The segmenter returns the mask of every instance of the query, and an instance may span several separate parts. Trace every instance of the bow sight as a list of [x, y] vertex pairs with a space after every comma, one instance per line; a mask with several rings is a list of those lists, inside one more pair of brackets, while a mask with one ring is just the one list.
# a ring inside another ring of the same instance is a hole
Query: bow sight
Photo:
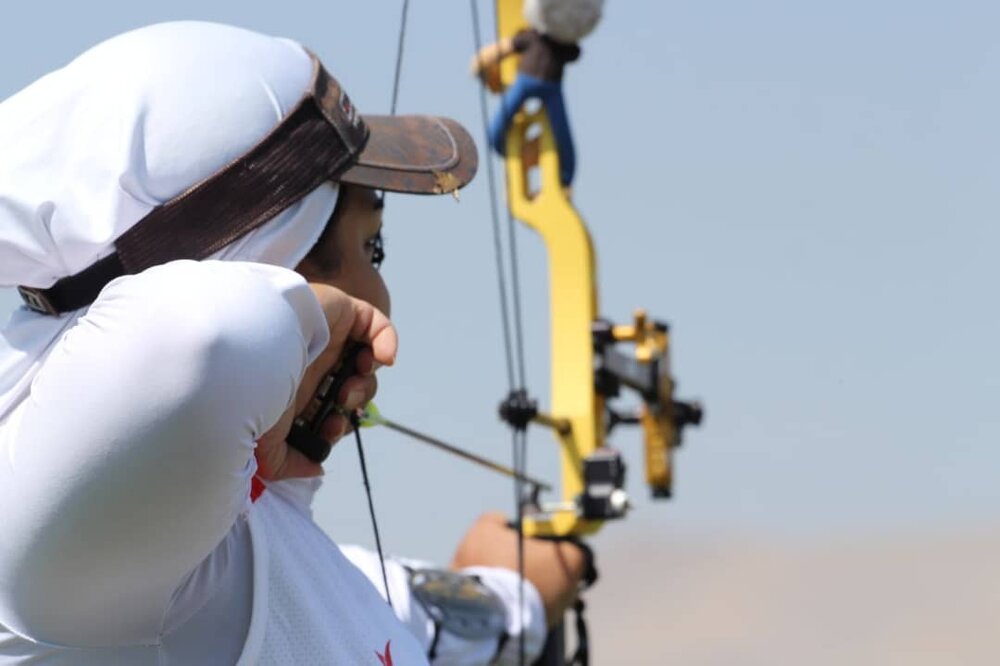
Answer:
[[[634, 324], [617, 326], [600, 319], [592, 327], [595, 355], [595, 390], [607, 400], [619, 397], [622, 387], [636, 391], [642, 399], [640, 410], [627, 413], [617, 411], [606, 404], [608, 434], [619, 424], [639, 424], [643, 427], [646, 464], [646, 479], [654, 498], [670, 498], [672, 493], [671, 451], [682, 444], [683, 429], [689, 425], [700, 425], [703, 413], [700, 403], [674, 400], [675, 381], [670, 373], [669, 344], [669, 328], [666, 323], [648, 320], [645, 311], [636, 311]], [[616, 346], [632, 344], [632, 355], [623, 354]]]
[[[701, 423], [704, 412], [699, 402], [674, 399], [675, 382], [670, 372], [669, 347], [669, 328], [666, 323], [648, 319], [646, 313], [641, 310], [636, 312], [633, 325], [615, 325], [601, 318], [592, 324], [594, 361], [593, 388], [604, 404], [604, 434], [608, 436], [617, 425], [641, 425], [643, 429], [647, 481], [654, 499], [669, 499], [672, 494], [672, 450], [681, 445], [684, 427]], [[531, 495], [525, 502], [530, 518], [535, 519], [570, 510], [586, 521], [598, 521], [623, 517], [630, 505], [624, 486], [626, 466], [619, 452], [603, 443], [581, 459], [581, 491], [569, 507], [566, 502], [547, 504], [538, 501], [539, 486], [530, 487]], [[522, 388], [511, 392], [499, 408], [500, 417], [517, 430], [524, 430], [531, 421], [552, 428], [561, 438], [572, 438], [571, 420], [542, 413]], [[620, 397], [623, 389], [634, 391], [641, 399], [640, 408], [626, 412], [613, 408], [607, 402]]]

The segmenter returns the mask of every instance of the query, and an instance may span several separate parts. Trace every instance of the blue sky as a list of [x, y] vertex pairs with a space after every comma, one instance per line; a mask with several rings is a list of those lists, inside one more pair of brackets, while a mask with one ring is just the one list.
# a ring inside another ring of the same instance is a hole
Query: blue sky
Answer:
[[[566, 96], [580, 159], [574, 197], [595, 238], [604, 315], [624, 321], [639, 306], [673, 324], [674, 364], [682, 395], [703, 399], [708, 417], [678, 455], [677, 499], [665, 505], [645, 501], [638, 433], [621, 433], [614, 440], [632, 462], [630, 485], [639, 507], [628, 523], [608, 529], [606, 540], [635, 531], [774, 534], [791, 537], [995, 524], [1000, 516], [1000, 422], [995, 405], [1000, 397], [1000, 316], [996, 307], [1000, 150], [995, 118], [1000, 117], [1000, 43], [994, 38], [1000, 7], [990, 2], [845, 2], [823, 5], [786, 2], [611, 2], [603, 24], [584, 43], [583, 59], [567, 71]], [[386, 213], [389, 281], [402, 343], [398, 367], [384, 373], [379, 404], [386, 415], [497, 458], [509, 459], [508, 436], [493, 414], [506, 386], [490, 234], [485, 169], [460, 200], [391, 197]], [[0, 96], [5, 97], [105, 37], [153, 21], [192, 18], [229, 22], [301, 41], [319, 54], [364, 111], [388, 111], [400, 2], [310, 3], [293, 0], [265, 7], [181, 0], [160, 6], [96, 1], [78, 4], [39, 2], [8, 7], [0, 31]], [[513, 492], [506, 481], [383, 432], [364, 433], [384, 537], [390, 550], [442, 560], [473, 516], [488, 508], [510, 510]], [[465, 72], [473, 44], [467, 3], [412, 2], [398, 111], [449, 114], [482, 137], [476, 85]], [[519, 234], [530, 389], [545, 403], [549, 385], [545, 251], [528, 231]], [[345, 445], [332, 456], [317, 516], [337, 539], [366, 542], [370, 531], [353, 449]], [[536, 432], [530, 440], [532, 469], [542, 477], [556, 475], [555, 451], [548, 433]]]

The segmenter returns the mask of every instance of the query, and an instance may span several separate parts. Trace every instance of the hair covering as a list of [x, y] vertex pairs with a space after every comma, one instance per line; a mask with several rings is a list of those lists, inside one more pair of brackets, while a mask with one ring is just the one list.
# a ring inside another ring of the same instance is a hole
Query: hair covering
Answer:
[[600, 19], [604, 0], [524, 0], [523, 13], [528, 23], [534, 28], [560, 42], [567, 43], [575, 43], [593, 31]]
[[[308, 53], [295, 42], [224, 25], [196, 22], [177, 22], [148, 26], [105, 41], [0, 104], [0, 286], [48, 287], [61, 278], [75, 274], [114, 251], [114, 240], [155, 208], [208, 177], [256, 145], [299, 102], [313, 71]], [[213, 255], [213, 259], [252, 261], [293, 268], [317, 240], [336, 203], [336, 184], [325, 183], [263, 225]], [[50, 349], [87, 309], [52, 317], [21, 308], [14, 312], [0, 338], [0, 421], [27, 395], [31, 381]]]

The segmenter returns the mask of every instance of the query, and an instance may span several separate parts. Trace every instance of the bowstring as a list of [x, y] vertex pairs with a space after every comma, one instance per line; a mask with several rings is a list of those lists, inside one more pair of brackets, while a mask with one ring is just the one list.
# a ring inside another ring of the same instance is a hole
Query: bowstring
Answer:
[[393, 88], [390, 107], [390, 115], [395, 116], [401, 75], [405, 35], [407, 23], [409, 0], [403, 0], [398, 39]]
[[370, 487], [365, 458], [360, 432], [360, 423], [356, 413], [351, 417], [351, 424], [353, 425], [358, 454], [373, 530], [386, 595], [386, 599], [390, 609], [394, 609], [390, 593], [384, 556]]
[[[480, 110], [487, 155], [485, 161], [487, 165], [494, 249], [498, 280], [508, 381], [509, 395], [513, 395], [516, 389], [527, 397], [520, 291], [519, 268], [513, 215], [507, 205], [507, 233], [511, 278], [511, 296], [509, 305], [503, 258], [503, 244], [498, 211], [496, 178], [493, 162], [493, 157], [490, 153], [488, 109], [485, 86], [480, 86]], [[524, 625], [524, 486], [521, 478], [526, 474], [526, 447], [527, 435], [526, 430], [512, 427], [512, 450], [513, 466], [518, 475], [514, 484], [516, 515], [518, 584], [518, 612], [520, 629], [518, 633], [518, 662], [520, 666], [525, 666], [526, 652]], [[479, 13], [476, 0], [470, 0], [472, 27], [475, 51], [478, 57], [482, 47]], [[515, 341], [513, 345], [508, 314], [509, 306], [513, 309]], [[505, 104], [501, 89], [500, 104]]]

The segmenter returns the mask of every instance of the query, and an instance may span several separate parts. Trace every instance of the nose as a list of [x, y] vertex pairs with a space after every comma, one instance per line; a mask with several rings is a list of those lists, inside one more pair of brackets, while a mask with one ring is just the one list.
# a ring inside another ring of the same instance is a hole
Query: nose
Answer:
[[367, 290], [369, 293], [362, 297], [381, 311], [388, 317], [391, 317], [391, 300], [388, 288], [381, 274], [373, 269], [375, 275], [375, 279], [369, 281], [370, 289]]

